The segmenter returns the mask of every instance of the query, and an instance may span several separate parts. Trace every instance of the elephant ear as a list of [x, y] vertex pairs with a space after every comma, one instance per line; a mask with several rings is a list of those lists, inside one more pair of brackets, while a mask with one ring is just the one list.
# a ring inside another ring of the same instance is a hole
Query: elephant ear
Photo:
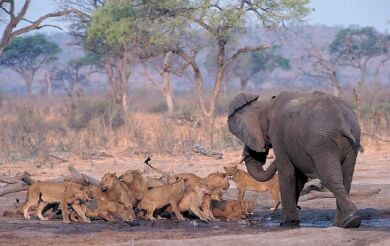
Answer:
[[229, 106], [228, 127], [232, 134], [233, 134], [247, 145], [251, 149], [257, 152], [265, 152], [265, 139], [264, 139], [262, 126], [260, 122], [260, 112], [256, 106], [257, 100], [259, 96], [257, 95], [245, 93], [241, 93], [235, 97], [232, 101]]

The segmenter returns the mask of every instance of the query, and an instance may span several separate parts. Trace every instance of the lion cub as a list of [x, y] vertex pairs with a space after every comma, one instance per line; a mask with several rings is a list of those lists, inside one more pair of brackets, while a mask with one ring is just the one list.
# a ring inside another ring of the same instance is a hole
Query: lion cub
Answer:
[[256, 180], [246, 172], [240, 169], [236, 166], [229, 167], [224, 167], [227, 176], [231, 176], [233, 180], [236, 184], [238, 191], [238, 200], [241, 201], [244, 199], [245, 192], [246, 190], [250, 191], [261, 192], [269, 191], [275, 203], [275, 207], [271, 210], [276, 210], [280, 204], [281, 200], [280, 199], [280, 193], [278, 176], [276, 174], [271, 180], [264, 182], [260, 182]]
[[222, 196], [222, 192], [219, 190], [215, 190], [210, 193], [211, 194], [206, 194], [204, 195], [201, 207], [203, 214], [206, 218], [208, 220], [220, 221], [218, 220], [220, 219], [215, 218], [212, 212], [211, 207], [211, 201], [213, 200], [220, 201]]
[[150, 220], [156, 220], [153, 216], [154, 211], [159, 208], [162, 208], [167, 205], [170, 204], [176, 216], [180, 220], [184, 220], [184, 218], [181, 214], [178, 208], [178, 204], [183, 197], [185, 192], [188, 180], [176, 177], [175, 182], [171, 184], [169, 184], [162, 186], [156, 187], [147, 191], [144, 197], [138, 205], [138, 208], [148, 211], [147, 212], [146, 218]]
[[253, 212], [255, 204], [255, 201], [250, 200], [250, 201], [228, 200], [224, 200], [218, 201], [212, 200], [211, 205], [212, 211], [214, 216], [226, 218], [226, 221], [245, 219], [247, 215]]
[[49, 220], [42, 215], [42, 210], [45, 208], [46, 204], [55, 203], [59, 203], [62, 211], [63, 219], [63, 223], [70, 223], [67, 206], [70, 205], [82, 220], [84, 222], [90, 223], [90, 220], [85, 216], [85, 212], [80, 208], [80, 201], [86, 201], [90, 199], [87, 189], [81, 185], [70, 182], [60, 183], [41, 181], [32, 184], [28, 189], [27, 197], [26, 202], [22, 209], [25, 219], [30, 219], [28, 211], [30, 207], [38, 203], [39, 203], [36, 212], [37, 217], [41, 220]]
[[186, 192], [178, 205], [180, 212], [190, 211], [194, 213], [200, 220], [208, 220], [208, 216], [205, 216], [201, 210], [200, 209], [201, 206], [203, 201], [203, 197], [207, 194], [211, 193], [206, 184], [202, 184], [201, 182], [193, 186], [193, 190], [190, 190]]

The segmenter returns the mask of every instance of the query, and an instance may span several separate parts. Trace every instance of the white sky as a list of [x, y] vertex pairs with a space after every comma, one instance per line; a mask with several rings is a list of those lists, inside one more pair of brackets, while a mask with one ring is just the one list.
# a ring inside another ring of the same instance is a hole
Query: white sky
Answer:
[[[330, 26], [342, 26], [346, 27], [350, 25], [368, 26], [372, 26], [382, 32], [390, 32], [390, 0], [311, 0], [310, 7], [314, 9], [314, 11], [308, 18], [308, 24], [318, 24]], [[33, 0], [27, 14], [28, 19], [34, 19], [46, 13], [51, 12], [56, 10], [56, 4], [54, 0]], [[66, 29], [67, 24], [56, 21], [51, 21], [47, 23], [58, 25]], [[57, 31], [57, 29], [49, 28], [44, 30], [47, 32]], [[21, 6], [24, 0], [16, 0], [17, 5]], [[0, 25], [4, 25], [2, 22]]]

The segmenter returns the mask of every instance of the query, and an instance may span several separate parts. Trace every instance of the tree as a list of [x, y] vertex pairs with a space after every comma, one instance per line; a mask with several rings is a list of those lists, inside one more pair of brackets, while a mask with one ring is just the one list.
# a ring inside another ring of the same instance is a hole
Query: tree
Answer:
[[[54, 27], [60, 29], [60, 27], [48, 24], [44, 24], [44, 21], [51, 18], [72, 14], [81, 15], [79, 14], [83, 14], [75, 9], [65, 9], [61, 11], [46, 14], [40, 17], [35, 20], [31, 20], [24, 18], [30, 5], [31, 0], [24, 0], [19, 11], [15, 7], [15, 0], [0, 0], [0, 9], [7, 16], [0, 21], [7, 23], [3, 31], [0, 42], [0, 57], [3, 52], [5, 47], [12, 41], [12, 39], [22, 34], [29, 32], [33, 30], [37, 30], [46, 27]], [[19, 27], [21, 23], [29, 23], [23, 27]]]
[[25, 82], [27, 90], [28, 95], [32, 95], [32, 86], [36, 72], [44, 65], [49, 63], [57, 59], [57, 54], [61, 51], [57, 44], [54, 43], [47, 40], [45, 36], [40, 34], [30, 36], [17, 37], [5, 48], [2, 56], [0, 59], [0, 65], [10, 68], [21, 76]]
[[[171, 74], [181, 77], [186, 67], [186, 64], [181, 64], [176, 58], [174, 61], [172, 51], [168, 51], [154, 58], [150, 58], [145, 61], [142, 61], [143, 65], [143, 74], [147, 80], [149, 80], [152, 84], [155, 87], [163, 93], [167, 107], [167, 114], [172, 115], [175, 108], [174, 99], [174, 95], [172, 85]], [[156, 79], [156, 73], [159, 76]]]
[[280, 46], [275, 45], [270, 48], [263, 51], [256, 51], [245, 54], [240, 56], [232, 65], [232, 72], [234, 76], [238, 78], [240, 82], [241, 90], [245, 90], [248, 83], [255, 75], [261, 72], [266, 73], [271, 72], [278, 68], [285, 70], [289, 70], [291, 68], [289, 60], [283, 57], [280, 53]]
[[132, 5], [126, 0], [109, 2], [102, 7], [96, 9], [92, 15], [92, 21], [89, 26], [86, 43], [87, 48], [101, 53], [104, 60], [104, 66], [109, 79], [109, 92], [115, 103], [123, 106], [127, 113], [128, 93], [128, 83], [131, 70], [131, 66], [135, 63], [138, 56], [139, 48], [143, 40], [143, 31], [139, 27], [138, 19], [139, 14], [136, 7]]
[[317, 47], [311, 42], [308, 48], [305, 49], [305, 54], [301, 56], [298, 62], [298, 68], [304, 75], [325, 81], [332, 87], [334, 96], [340, 96], [343, 92], [337, 74], [338, 69], [340, 65], [340, 62], [338, 58], [334, 56], [331, 56], [327, 53], [322, 51], [327, 49], [325, 48], [321, 49]]
[[192, 67], [194, 78], [195, 87], [199, 100], [199, 106], [205, 127], [210, 130], [210, 139], [211, 147], [213, 144], [213, 131], [215, 119], [216, 107], [216, 103], [221, 89], [221, 85], [226, 71], [236, 58], [245, 53], [259, 50], [263, 50], [269, 47], [267, 44], [260, 44], [252, 46], [245, 46], [234, 49], [232, 53], [229, 53], [227, 48], [231, 42], [233, 34], [244, 33], [247, 28], [248, 23], [255, 19], [259, 21], [267, 28], [273, 28], [284, 22], [299, 20], [307, 14], [310, 10], [306, 7], [308, 0], [302, 0], [292, 1], [288, 0], [276, 1], [264, 1], [260, 0], [250, 1], [221, 1], [199, 0], [197, 1], [180, 1], [180, 4], [174, 5], [175, 1], [148, 1], [152, 9], [160, 14], [158, 16], [172, 18], [173, 22], [182, 19], [190, 22], [192, 27], [188, 32], [197, 33], [198, 37], [206, 37], [209, 39], [208, 46], [213, 46], [217, 51], [215, 62], [216, 66], [212, 91], [210, 97], [207, 98], [204, 84], [203, 73], [197, 61], [197, 50], [190, 49], [183, 43], [173, 51]]
[[383, 43], [385, 39], [383, 35], [379, 33], [372, 27], [363, 27], [361, 28], [352, 26], [354, 27], [343, 29], [338, 32], [334, 40], [329, 47], [330, 52], [334, 57], [340, 61], [341, 65], [351, 66], [360, 70], [360, 75], [359, 86], [365, 85], [367, 68], [367, 65], [372, 58], [381, 56], [384, 52]]

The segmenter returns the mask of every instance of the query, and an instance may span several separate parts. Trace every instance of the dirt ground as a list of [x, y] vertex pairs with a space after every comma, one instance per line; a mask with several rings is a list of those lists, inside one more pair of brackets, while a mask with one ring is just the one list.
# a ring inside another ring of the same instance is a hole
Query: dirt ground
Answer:
[[[59, 245], [63, 244], [84, 245], [219, 245], [299, 245], [303, 244], [320, 245], [390, 245], [390, 151], [367, 151], [359, 156], [352, 187], [353, 191], [367, 191], [381, 189], [378, 193], [368, 196], [352, 196], [363, 218], [362, 226], [358, 229], [342, 229], [330, 226], [334, 214], [335, 198], [318, 199], [300, 202], [301, 227], [297, 229], [283, 229], [279, 227], [280, 210], [273, 212], [269, 210], [273, 203], [268, 193], [259, 194], [247, 191], [246, 198], [257, 198], [257, 204], [255, 212], [247, 221], [235, 222], [227, 222], [223, 221], [206, 223], [195, 220], [178, 221], [174, 219], [154, 222], [142, 221], [130, 225], [123, 222], [112, 223], [101, 221], [94, 221], [90, 224], [62, 224], [61, 219], [46, 221], [39, 221], [33, 216], [32, 220], [28, 221], [18, 214], [9, 214], [14, 210], [16, 198], [23, 202], [25, 198], [25, 191], [0, 197], [0, 219], [0, 245]], [[42, 180], [68, 174], [67, 166], [72, 163], [79, 171], [100, 178], [106, 171], [120, 173], [128, 169], [137, 169], [144, 170], [143, 157], [126, 156], [115, 152], [112, 157], [102, 157], [85, 160], [79, 157], [69, 157], [70, 161], [63, 163], [51, 163], [44, 165], [38, 165], [32, 161], [27, 163], [8, 163], [0, 165], [0, 173], [14, 174], [19, 171], [28, 171], [35, 178]], [[223, 165], [237, 161], [240, 156], [240, 152], [229, 152], [224, 154], [224, 158], [220, 160], [194, 155], [190, 155], [179, 158], [153, 157], [151, 163], [161, 169], [174, 172], [192, 172], [205, 177], [208, 173], [223, 170]], [[224, 196], [227, 199], [234, 199], [238, 193], [232, 182], [231, 187]], [[149, 176], [158, 175], [150, 171]]]

